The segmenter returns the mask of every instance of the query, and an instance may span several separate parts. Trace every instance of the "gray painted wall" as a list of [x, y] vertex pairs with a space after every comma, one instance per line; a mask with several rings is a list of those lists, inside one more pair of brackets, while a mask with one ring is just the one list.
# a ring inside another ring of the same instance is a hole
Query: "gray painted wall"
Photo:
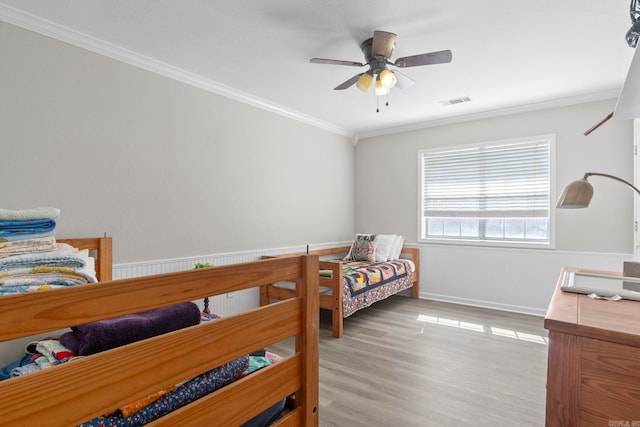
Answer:
[[56, 232], [57, 237], [95, 236], [105, 233], [114, 238], [114, 263], [119, 263], [347, 240], [354, 234], [354, 148], [350, 139], [152, 73], [46, 37], [0, 22], [0, 182], [0, 208], [17, 209], [39, 206], [54, 206], [62, 209]]

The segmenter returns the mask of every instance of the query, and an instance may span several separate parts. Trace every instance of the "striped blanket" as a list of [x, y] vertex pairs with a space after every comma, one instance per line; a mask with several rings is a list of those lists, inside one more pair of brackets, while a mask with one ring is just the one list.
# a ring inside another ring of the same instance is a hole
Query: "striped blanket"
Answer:
[[0, 296], [4, 295], [50, 289], [58, 287], [71, 286], [97, 282], [94, 259], [88, 255], [88, 251], [84, 250], [80, 251], [67, 244], [58, 243], [54, 251], [32, 253], [0, 258]]

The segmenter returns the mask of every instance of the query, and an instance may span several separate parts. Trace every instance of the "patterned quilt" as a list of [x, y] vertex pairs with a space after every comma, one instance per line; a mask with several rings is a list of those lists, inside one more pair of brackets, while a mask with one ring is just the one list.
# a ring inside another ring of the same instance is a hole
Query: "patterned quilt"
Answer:
[[347, 317], [359, 310], [413, 286], [410, 269], [407, 262], [400, 260], [396, 260], [383, 263], [357, 262], [343, 262], [343, 317]]
[[357, 261], [347, 262], [343, 264], [343, 276], [349, 287], [350, 295], [354, 296], [372, 289], [389, 283], [393, 281], [409, 275], [409, 272], [405, 263], [399, 260], [376, 263]]

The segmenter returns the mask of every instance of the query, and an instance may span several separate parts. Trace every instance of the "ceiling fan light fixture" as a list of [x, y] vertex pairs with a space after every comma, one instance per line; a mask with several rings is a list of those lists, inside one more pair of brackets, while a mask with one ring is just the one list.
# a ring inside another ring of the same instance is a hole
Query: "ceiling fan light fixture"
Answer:
[[321, 58], [311, 58], [310, 62], [316, 64], [328, 64], [357, 67], [370, 66], [366, 73], [358, 73], [334, 88], [334, 90], [345, 90], [355, 85], [361, 91], [367, 93], [375, 81], [375, 92], [377, 96], [389, 94], [390, 89], [397, 87], [403, 90], [416, 82], [394, 68], [390, 69], [387, 66], [403, 68], [448, 63], [452, 61], [452, 54], [450, 50], [445, 50], [401, 57], [394, 62], [389, 61], [395, 46], [396, 34], [385, 31], [374, 31], [374, 36], [363, 41], [359, 46], [364, 56], [364, 62], [351, 61]]
[[389, 89], [393, 88], [396, 84], [397, 83], [397, 79], [395, 75], [392, 70], [387, 69], [385, 69], [380, 72], [379, 77], [379, 81], [381, 82], [382, 86], [388, 89]]
[[382, 82], [380, 78], [376, 79], [375, 88], [375, 92], [376, 96], [380, 96], [385, 95], [389, 93], [389, 88], [385, 87], [382, 83]]
[[362, 91], [367, 92], [371, 86], [373, 80], [373, 76], [367, 72], [368, 73], [365, 73], [361, 74], [356, 83], [356, 87]]

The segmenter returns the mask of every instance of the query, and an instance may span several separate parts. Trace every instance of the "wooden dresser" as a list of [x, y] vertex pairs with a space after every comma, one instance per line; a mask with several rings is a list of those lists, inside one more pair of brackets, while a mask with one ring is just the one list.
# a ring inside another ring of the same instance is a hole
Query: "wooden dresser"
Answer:
[[624, 300], [616, 302], [592, 299], [584, 295], [564, 292], [559, 289], [566, 271], [579, 271], [578, 269], [563, 268], [544, 321], [545, 328], [549, 331], [546, 414], [546, 426], [568, 427], [573, 426], [640, 427], [640, 302]]

